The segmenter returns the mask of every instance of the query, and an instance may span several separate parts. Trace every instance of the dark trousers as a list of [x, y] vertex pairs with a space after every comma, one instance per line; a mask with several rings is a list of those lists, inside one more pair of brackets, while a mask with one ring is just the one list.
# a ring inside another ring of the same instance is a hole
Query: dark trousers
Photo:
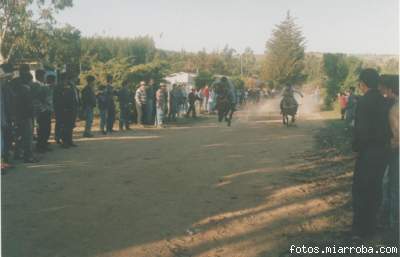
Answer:
[[344, 120], [345, 118], [346, 108], [341, 108], [341, 119]]
[[191, 116], [190, 115], [190, 113], [192, 113], [192, 117], [194, 118], [196, 117], [196, 113], [195, 104], [193, 103], [194, 104], [189, 104], [189, 108], [186, 114], [187, 117]]
[[9, 161], [9, 156], [12, 146], [13, 138], [12, 129], [12, 125], [10, 124], [6, 124], [5, 126], [1, 128], [2, 152], [1, 150], [2, 157], [6, 163], [7, 162]]
[[122, 131], [123, 128], [129, 129], [129, 106], [127, 105], [120, 105], [120, 112], [119, 127]]
[[111, 107], [107, 109], [107, 125], [106, 123], [107, 132], [111, 132], [113, 129], [114, 124], [115, 120], [115, 107]]
[[61, 140], [62, 134], [62, 122], [61, 113], [57, 112], [55, 114], [56, 123], [55, 121], [55, 130], [54, 134], [55, 140], [58, 144]]
[[72, 112], [68, 112], [68, 111], [64, 113], [61, 118], [61, 137], [63, 145], [69, 146], [73, 144], [73, 139], [72, 141], [73, 135], [73, 129], [75, 125], [74, 113]]
[[38, 129], [38, 137], [37, 146], [39, 149], [43, 149], [47, 146], [51, 131], [51, 112], [49, 111], [44, 111], [46, 112], [41, 112], [38, 114], [37, 121], [39, 126]]
[[26, 160], [30, 159], [33, 155], [32, 149], [33, 133], [33, 119], [31, 118], [26, 118], [24, 119], [19, 119], [17, 122], [17, 130], [16, 151], [16, 155], [19, 156], [23, 151], [23, 156], [25, 160]]
[[360, 151], [356, 160], [356, 164], [353, 179], [353, 187], [352, 191], [353, 195], [353, 231], [360, 236], [369, 236], [375, 233], [377, 222], [377, 214], [382, 202], [382, 182], [387, 162], [388, 151], [382, 147], [368, 148]]
[[143, 119], [145, 107], [145, 105], [143, 105], [136, 103], [137, 119], [137, 123], [138, 125], [142, 125], [143, 123]]

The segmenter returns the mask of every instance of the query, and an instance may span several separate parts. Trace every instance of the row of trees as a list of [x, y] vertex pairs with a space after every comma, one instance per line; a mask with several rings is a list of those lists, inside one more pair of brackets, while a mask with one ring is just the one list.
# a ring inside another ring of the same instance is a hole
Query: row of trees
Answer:
[[80, 31], [70, 26], [59, 27], [54, 17], [56, 13], [72, 6], [72, 0], [31, 0], [17, 1], [5, 0], [0, 2], [0, 43], [1, 61], [10, 61], [16, 63], [32, 60], [37, 60], [49, 68], [61, 68], [66, 64], [75, 75], [95, 75], [102, 83], [107, 73], [113, 74], [117, 85], [122, 83], [123, 79], [129, 79], [133, 84], [145, 79], [153, 78], [160, 81], [167, 74], [181, 71], [197, 73], [196, 86], [201, 87], [211, 83], [215, 75], [224, 75], [231, 76], [242, 87], [247, 80], [247, 86], [254, 87], [256, 79], [261, 79], [270, 87], [281, 88], [287, 84], [311, 84], [325, 89], [325, 103], [327, 107], [332, 106], [338, 92], [356, 84], [359, 71], [364, 67], [375, 67], [385, 73], [398, 73], [398, 62], [397, 58], [387, 59], [339, 54], [327, 54], [305, 53], [305, 40], [300, 27], [296, 25], [295, 20], [288, 11], [285, 19], [274, 28], [271, 38], [266, 42], [265, 56], [257, 57], [249, 47], [242, 54], [227, 45], [220, 51], [207, 52], [204, 50], [194, 53], [183, 51], [177, 52], [157, 49], [154, 40], [148, 36], [132, 38], [92, 37], [81, 37]]
[[80, 43], [79, 45], [80, 32], [72, 27], [68, 26], [60, 28], [57, 25], [54, 15], [58, 12], [72, 6], [72, 0], [26, 0], [22, 1], [4, 0], [0, 2], [0, 61], [19, 62], [25, 60], [40, 60], [46, 64], [57, 65], [67, 62], [75, 62], [80, 56]]

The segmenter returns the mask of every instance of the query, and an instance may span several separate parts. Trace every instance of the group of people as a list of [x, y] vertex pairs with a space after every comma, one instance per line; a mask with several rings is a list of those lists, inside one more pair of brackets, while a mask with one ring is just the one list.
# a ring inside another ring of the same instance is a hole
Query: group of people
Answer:
[[39, 69], [35, 71], [33, 76], [28, 65], [21, 64], [16, 71], [11, 64], [2, 64], [0, 69], [1, 97], [1, 105], [2, 168], [10, 167], [11, 157], [12, 154], [14, 159], [21, 159], [28, 164], [40, 161], [34, 155], [35, 150], [40, 153], [51, 151], [49, 141], [52, 129], [52, 120], [55, 119], [54, 134], [54, 140], [64, 148], [77, 147], [73, 140], [73, 130], [78, 119], [85, 120], [83, 137], [93, 137], [92, 129], [95, 113], [100, 117], [100, 132], [104, 134], [113, 133], [119, 106], [119, 130], [130, 130], [130, 124], [135, 123], [140, 127], [150, 125], [162, 128], [166, 121], [175, 121], [181, 115], [196, 117], [196, 109], [202, 112], [211, 113], [218, 109], [220, 122], [224, 119], [230, 126], [236, 103], [235, 87], [226, 77], [217, 80], [211, 87], [207, 86], [199, 90], [193, 89], [187, 94], [184, 86], [173, 84], [171, 90], [167, 90], [167, 84], [163, 83], [156, 85], [155, 80], [141, 81], [135, 89], [131, 90], [129, 80], [124, 80], [120, 88], [114, 87], [112, 74], [105, 77], [106, 84], [97, 86], [96, 77], [89, 75], [85, 77], [85, 86], [79, 90], [75, 77], [66, 72], [58, 74]]
[[26, 163], [34, 163], [39, 161], [34, 155], [34, 150], [40, 153], [44, 153], [52, 150], [49, 143], [51, 131], [52, 118], [55, 117], [55, 124], [54, 133], [56, 141], [64, 148], [76, 147], [73, 141], [72, 135], [76, 120], [79, 114], [79, 107], [80, 101], [79, 92], [70, 76], [66, 73], [60, 73], [57, 83], [57, 77], [54, 73], [46, 74], [45, 70], [39, 69], [34, 72], [35, 80], [33, 80], [33, 76], [28, 65], [22, 64], [16, 72], [11, 64], [6, 63], [1, 65], [0, 70], [1, 108], [1, 116], [2, 168], [6, 168], [10, 167], [11, 157], [12, 152], [15, 160], [21, 159]]
[[354, 97], [354, 87], [350, 91], [350, 95], [347, 99], [346, 115], [354, 115], [354, 136], [353, 147], [356, 154], [356, 162], [353, 180], [353, 232], [355, 237], [368, 238], [374, 237], [378, 223], [387, 224], [395, 236], [395, 242], [398, 242], [399, 228], [399, 105], [398, 101], [399, 85], [399, 75], [379, 75], [375, 69], [365, 69], [360, 72], [358, 89], [363, 96]]

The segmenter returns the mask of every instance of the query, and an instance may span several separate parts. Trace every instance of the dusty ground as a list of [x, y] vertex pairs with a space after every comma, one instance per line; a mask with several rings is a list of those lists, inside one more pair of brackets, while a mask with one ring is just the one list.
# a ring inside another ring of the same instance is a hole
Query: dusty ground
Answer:
[[118, 132], [110, 136], [97, 135], [92, 139], [78, 138], [79, 148], [64, 150], [56, 148], [37, 165], [21, 165], [2, 176], [2, 206], [3, 256], [10, 257], [123, 257], [187, 257], [191, 256], [252, 257], [283, 256], [291, 243], [301, 242], [304, 238], [323, 237], [326, 231], [337, 234], [350, 220], [343, 208], [348, 199], [349, 173], [340, 166], [341, 171], [337, 172], [336, 164], [345, 161], [333, 158], [322, 159], [314, 150], [314, 136], [324, 124], [320, 115], [302, 116], [297, 127], [284, 128], [275, 112], [251, 114], [243, 110], [231, 128], [216, 123], [216, 117], [205, 117], [191, 123], [184, 123], [165, 129], [138, 129], [124, 133]]

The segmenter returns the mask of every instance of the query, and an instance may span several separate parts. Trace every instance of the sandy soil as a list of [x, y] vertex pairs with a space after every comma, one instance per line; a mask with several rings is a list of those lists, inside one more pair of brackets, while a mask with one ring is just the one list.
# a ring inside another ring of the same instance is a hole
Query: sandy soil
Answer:
[[253, 257], [282, 256], [290, 244], [299, 241], [308, 236], [319, 236], [344, 222], [341, 209], [346, 202], [349, 173], [343, 172], [330, 181], [325, 178], [331, 171], [330, 161], [312, 157], [314, 140], [313, 134], [324, 124], [319, 115], [301, 116], [297, 127], [283, 128], [277, 113], [241, 111], [231, 127], [217, 123], [215, 116], [201, 118], [194, 122], [183, 123], [164, 129], [135, 129], [129, 132], [117, 132], [110, 136], [97, 135], [92, 139], [77, 138], [78, 148], [66, 150], [55, 148], [39, 164], [29, 165], [22, 164], [2, 177], [2, 208], [3, 256], [14, 257], [185, 257], [191, 256], [202, 257]]

